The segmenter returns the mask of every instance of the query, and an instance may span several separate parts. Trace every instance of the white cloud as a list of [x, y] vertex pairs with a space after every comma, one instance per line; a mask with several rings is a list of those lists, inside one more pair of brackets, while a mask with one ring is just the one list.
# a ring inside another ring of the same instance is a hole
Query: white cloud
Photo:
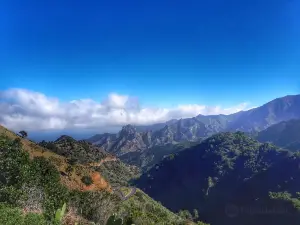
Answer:
[[141, 107], [137, 98], [121, 95], [115, 93], [109, 94], [107, 98], [100, 102], [89, 99], [81, 99], [68, 102], [62, 102], [58, 99], [49, 97], [41, 93], [23, 89], [10, 89], [0, 92], [0, 123], [5, 126], [11, 129], [16, 130], [26, 129], [27, 130], [48, 130], [53, 129], [57, 130], [83, 128], [97, 128], [122, 126], [127, 124], [144, 125], [162, 122], [172, 119], [184, 118], [197, 116], [199, 114], [207, 115], [216, 114], [229, 114], [248, 109], [248, 104], [244, 103], [228, 108], [223, 108], [219, 106], [212, 107], [208, 106], [195, 104], [191, 105], [179, 105], [174, 108], [153, 108]]

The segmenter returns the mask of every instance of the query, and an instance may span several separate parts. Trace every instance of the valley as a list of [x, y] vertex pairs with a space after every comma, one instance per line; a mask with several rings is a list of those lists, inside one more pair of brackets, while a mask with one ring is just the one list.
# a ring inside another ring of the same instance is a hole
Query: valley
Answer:
[[[55, 223], [53, 212], [67, 202], [67, 213], [64, 224], [105, 224], [113, 213], [122, 219], [122, 224], [150, 225], [155, 224], [168, 225], [207, 224], [216, 225], [261, 224], [262, 220], [265, 224], [297, 224], [300, 206], [299, 190], [300, 182], [300, 158], [299, 147], [300, 96], [289, 96], [276, 99], [260, 107], [230, 115], [203, 116], [169, 121], [158, 125], [144, 126], [125, 125], [118, 134], [98, 134], [86, 140], [77, 140], [64, 134], [54, 141], [43, 141], [36, 143], [26, 138], [27, 132], [18, 135], [1, 126], [0, 151], [0, 159], [1, 163], [0, 196], [7, 210], [15, 209], [33, 213], [40, 212], [37, 216], [41, 222], [37, 223], [42, 225], [45, 221]], [[283, 213], [265, 214], [262, 209], [274, 209]], [[36, 203], [34, 210], [22, 199], [23, 197]], [[21, 196], [16, 199], [7, 197], [19, 192]], [[43, 199], [36, 199], [37, 193], [42, 193]], [[28, 192], [29, 188], [35, 193]]]

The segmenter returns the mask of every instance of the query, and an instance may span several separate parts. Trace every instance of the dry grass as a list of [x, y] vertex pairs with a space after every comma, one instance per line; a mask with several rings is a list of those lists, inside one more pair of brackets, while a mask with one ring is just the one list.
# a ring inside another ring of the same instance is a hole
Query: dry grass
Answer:
[[[105, 191], [111, 192], [111, 187], [109, 183], [102, 177], [100, 173], [95, 171], [96, 170], [91, 169], [91, 165], [81, 165], [77, 164], [73, 172], [68, 174], [66, 171], [66, 168], [71, 165], [67, 163], [67, 159], [64, 157], [52, 152], [25, 138], [22, 138], [13, 132], [0, 125], [0, 134], [3, 134], [8, 137], [12, 139], [20, 138], [24, 150], [28, 152], [31, 158], [38, 157], [43, 157], [47, 159], [50, 159], [54, 166], [61, 172], [64, 172], [60, 175], [61, 179], [61, 182], [67, 187], [71, 190], [90, 191], [107, 190]], [[81, 178], [85, 175], [90, 175], [93, 179], [93, 184], [87, 187], [83, 182], [82, 184]], [[101, 160], [101, 162], [97, 162], [94, 164], [101, 165], [103, 162], [116, 160], [112, 157], [108, 157], [107, 159]]]
[[78, 215], [79, 214], [76, 209], [77, 208], [69, 207], [67, 212], [63, 219], [62, 224], [65, 225], [74, 225], [76, 222], [81, 225], [88, 225], [90, 224], [88, 220], [85, 219]]

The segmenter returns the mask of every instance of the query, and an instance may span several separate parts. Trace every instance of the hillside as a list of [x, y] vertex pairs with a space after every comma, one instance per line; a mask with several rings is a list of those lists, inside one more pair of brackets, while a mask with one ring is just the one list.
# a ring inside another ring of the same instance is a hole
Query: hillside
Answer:
[[[224, 224], [264, 224], [262, 221], [266, 224], [296, 224], [291, 222], [295, 219], [295, 208], [290, 206], [292, 201], [296, 204], [297, 199], [296, 194], [300, 189], [299, 156], [282, 150], [268, 143], [262, 144], [248, 137], [240, 132], [235, 133], [223, 133], [217, 134], [205, 140], [198, 145], [180, 152], [176, 155], [165, 159], [158, 165], [136, 181], [137, 186], [143, 190], [153, 198], [161, 202], [167, 207], [174, 211], [182, 209], [187, 209], [191, 211], [196, 208], [199, 211], [200, 219], [215, 225]], [[279, 197], [281, 192], [289, 192], [290, 196], [286, 198], [284, 202], [279, 199], [276, 200], [280, 207], [283, 204], [289, 204], [289, 211], [293, 215], [256, 215], [251, 217], [245, 212], [237, 217], [231, 218], [226, 213], [226, 206], [231, 203], [240, 208], [251, 207], [253, 211], [258, 208], [274, 207], [275, 198], [272, 200], [269, 192], [275, 192], [271, 195]]]
[[[126, 162], [136, 164], [137, 158], [144, 158], [145, 150], [157, 146], [162, 146], [172, 144], [176, 144], [189, 141], [195, 142], [219, 132], [232, 131], [240, 131], [254, 133], [265, 129], [274, 124], [292, 119], [300, 119], [300, 95], [287, 96], [273, 100], [259, 107], [247, 111], [243, 111], [229, 115], [208, 115], [210, 116], [199, 115], [195, 117], [177, 120], [172, 120], [165, 123], [156, 124], [148, 126], [136, 126], [130, 125], [124, 126], [118, 134], [98, 134], [86, 140], [102, 148], [107, 151], [117, 155], [122, 158], [126, 159]], [[132, 156], [136, 159], [131, 162], [129, 160]]]
[[114, 191], [109, 182], [94, 168], [106, 163], [103, 161], [86, 164], [82, 164], [78, 163], [70, 164], [68, 159], [62, 156], [52, 152], [24, 138], [20, 138], [12, 132], [0, 126], [0, 167], [1, 171], [0, 182], [0, 215], [8, 214], [4, 217], [0, 218], [0, 224], [15, 225], [15, 224], [30, 225], [34, 224], [39, 225], [43, 225], [47, 222], [51, 222], [51, 224], [58, 224], [54, 219], [56, 210], [62, 207], [65, 202], [67, 205], [67, 211], [63, 218], [62, 224], [75, 224], [76, 221], [80, 224], [90, 224], [93, 222], [100, 225], [105, 224], [107, 219], [114, 213], [123, 218], [126, 225], [133, 223], [138, 225], [163, 224], [185, 224], [184, 220], [147, 196], [141, 191], [137, 189], [133, 196], [126, 200], [122, 200], [118, 194]]
[[144, 170], [149, 169], [169, 154], [173, 154], [189, 146], [191, 146], [199, 142], [200, 142], [201, 138], [195, 138], [195, 142], [174, 140], [174, 137], [167, 138], [159, 132], [162, 131], [152, 132], [153, 131], [139, 132], [137, 131], [139, 128], [129, 125], [123, 127], [121, 131], [117, 134], [110, 134], [96, 135], [85, 141], [89, 142], [94, 144], [93, 145], [104, 149], [110, 153], [115, 154], [124, 162], [133, 165], [135, 165]]
[[135, 165], [139, 168], [141, 168], [144, 172], [147, 171], [157, 164], [163, 159], [167, 157], [171, 156], [187, 148], [195, 145], [199, 143], [200, 141], [196, 142], [183, 142], [176, 144], [168, 144], [161, 146], [154, 146], [144, 150], [145, 151], [139, 152], [134, 152], [122, 155], [120, 158], [122, 161], [130, 164]]
[[64, 135], [60, 137], [55, 141], [51, 142], [42, 141], [38, 145], [42, 146], [59, 155], [66, 157], [69, 163], [75, 165], [79, 163], [87, 165], [94, 170], [100, 172], [105, 179], [113, 186], [126, 186], [130, 180], [140, 175], [140, 170], [134, 166], [127, 165], [120, 161], [117, 157], [113, 155], [108, 153], [101, 148], [93, 145], [87, 142], [82, 140], [78, 141], [69, 136]]
[[277, 124], [271, 126], [265, 130], [262, 131], [257, 134], [257, 140], [263, 142], [271, 142], [278, 146], [294, 151], [300, 150], [300, 120], [291, 120], [287, 121], [284, 121]]
[[85, 141], [77, 141], [71, 137], [66, 135], [61, 135], [63, 136], [59, 137], [56, 141], [50, 142], [43, 141], [39, 143], [39, 145], [67, 158], [74, 163], [87, 163], [92, 162], [99, 161], [108, 157], [115, 158], [113, 155], [109, 154], [102, 149], [102, 148], [94, 146], [89, 143]]

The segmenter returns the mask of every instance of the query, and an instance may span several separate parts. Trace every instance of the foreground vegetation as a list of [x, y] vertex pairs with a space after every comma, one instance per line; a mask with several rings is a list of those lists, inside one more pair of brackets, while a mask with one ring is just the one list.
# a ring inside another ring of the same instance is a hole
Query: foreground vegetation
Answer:
[[[0, 224], [40, 225], [49, 224], [80, 224], [84, 225], [91, 224], [105, 225], [112, 214], [116, 214], [116, 218], [122, 218], [122, 224], [128, 224], [145, 225], [156, 224], [167, 225], [172, 224], [177, 225], [182, 224], [186, 224], [185, 220], [170, 211], [138, 189], [134, 196], [124, 201], [109, 188], [109, 184], [101, 189], [102, 186], [97, 186], [95, 183], [89, 184], [95, 180], [87, 178], [86, 174], [98, 173], [92, 166], [75, 164], [76, 165], [69, 164], [68, 159], [50, 152], [27, 140], [16, 136], [10, 131], [1, 128], [2, 132], [0, 138]], [[66, 211], [61, 221], [56, 219], [57, 210], [61, 208], [66, 203]], [[93, 189], [86, 189], [93, 186]], [[111, 176], [108, 172], [106, 176]], [[77, 171], [79, 167], [81, 171]]]

